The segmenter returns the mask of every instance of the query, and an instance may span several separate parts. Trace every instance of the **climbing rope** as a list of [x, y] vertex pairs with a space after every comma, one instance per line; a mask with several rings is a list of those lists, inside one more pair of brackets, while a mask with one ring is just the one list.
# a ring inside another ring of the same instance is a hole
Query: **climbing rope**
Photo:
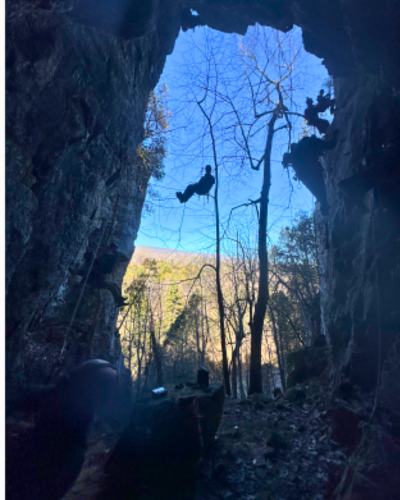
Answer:
[[[107, 225], [105, 223], [95, 252], [88, 271], [85, 278], [80, 294], [67, 330], [62, 347], [60, 353], [59, 360], [61, 363], [68, 342], [69, 334], [79, 308], [93, 265], [97, 257], [98, 252], [102, 243]], [[120, 194], [121, 182], [123, 177], [124, 169], [126, 161], [122, 163], [121, 172], [118, 184], [118, 190], [116, 199], [114, 204], [111, 221], [110, 222], [110, 230], [107, 239], [107, 244], [109, 244], [110, 239], [112, 235], [113, 229], [115, 222], [117, 210], [120, 198]]]
[[[65, 363], [62, 362], [69, 338], [69, 334], [80, 306], [93, 265], [97, 257], [97, 255], [102, 243], [107, 226], [108, 225], [104, 223], [103, 229], [97, 246], [84, 281], [77, 303], [75, 307], [66, 332], [58, 360], [53, 366], [47, 379], [48, 384], [52, 378], [60, 373]], [[120, 198], [120, 188], [123, 175], [123, 168], [121, 168], [121, 174], [118, 185], [118, 193], [114, 204], [111, 221], [110, 222], [110, 231], [107, 238], [107, 245], [112, 235], [115, 222], [117, 210]], [[82, 244], [79, 250], [78, 255], [82, 247]], [[57, 367], [58, 365], [58, 370], [54, 373]], [[75, 263], [77, 258], [76, 256]]]
[[59, 360], [61, 362], [63, 356], [66, 348], [71, 328], [74, 321], [82, 299], [86, 286], [89, 277], [95, 260], [97, 258], [97, 254], [100, 248], [103, 239], [104, 233], [105, 235], [106, 224], [105, 224], [95, 252], [88, 271], [85, 278], [81, 291], [71, 319], [69, 324], [60, 353]]
[[121, 191], [121, 183], [125, 170], [124, 168], [127, 162], [126, 154], [125, 156], [124, 161], [121, 167], [121, 171], [120, 176], [118, 183], [118, 190], [116, 199], [114, 204], [112, 216], [110, 224], [110, 231], [107, 239], [107, 243], [108, 245], [111, 238], [114, 225], [116, 217], [117, 210], [119, 203]]
[[201, 194], [203, 195], [198, 194], [198, 198], [199, 202], [202, 196], [203, 199], [203, 206], [205, 206], [205, 199], [207, 199], [207, 204], [209, 203], [210, 193], [205, 193], [207, 194]]
[[374, 401], [374, 405], [370, 417], [369, 422], [371, 423], [373, 417], [377, 406], [379, 394], [380, 379], [381, 365], [381, 312], [380, 305], [379, 282], [379, 278], [377, 262], [376, 240], [375, 233], [375, 209], [374, 190], [372, 190], [372, 214], [371, 218], [372, 232], [373, 249], [374, 257], [374, 267], [376, 294], [377, 311], [378, 327], [378, 359], [377, 380], [377, 384], [375, 396]]

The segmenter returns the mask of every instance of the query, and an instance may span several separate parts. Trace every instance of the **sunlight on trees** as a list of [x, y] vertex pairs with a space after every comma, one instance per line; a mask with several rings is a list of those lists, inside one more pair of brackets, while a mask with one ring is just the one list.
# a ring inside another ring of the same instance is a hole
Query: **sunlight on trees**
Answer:
[[[304, 103], [309, 81], [304, 65], [306, 58], [299, 32], [295, 30], [286, 34], [256, 26], [234, 44], [222, 46], [223, 35], [207, 30], [201, 47], [195, 46], [191, 61], [181, 79], [180, 112], [188, 121], [183, 130], [195, 123], [197, 137], [190, 133], [190, 151], [198, 150], [191, 161], [213, 158], [216, 179], [213, 222], [203, 229], [209, 239], [215, 235], [210, 248], [216, 254], [205, 257], [202, 263], [190, 264], [179, 259], [166, 261], [150, 260], [129, 268], [125, 281], [130, 303], [129, 312], [122, 312], [121, 340], [138, 396], [150, 379], [179, 383], [194, 377], [198, 364], [205, 364], [217, 380], [224, 379], [226, 393], [238, 398], [256, 392], [271, 392], [276, 385], [284, 388], [287, 375], [286, 356], [292, 351], [310, 344], [319, 332], [319, 285], [314, 234], [314, 217], [302, 213], [292, 227], [284, 228], [271, 245], [270, 192], [278, 166], [274, 164], [284, 151], [289, 151], [294, 134], [309, 135], [309, 127], [304, 127]], [[165, 103], [166, 89], [161, 89], [159, 94], [151, 96], [141, 157], [161, 176], [166, 150], [165, 136], [171, 115]], [[251, 181], [257, 195], [250, 199], [242, 199], [221, 217], [220, 210], [231, 197], [239, 199], [240, 185]], [[171, 143], [182, 139], [181, 150], [186, 147], [184, 134], [178, 130]], [[294, 190], [290, 174], [288, 178], [289, 193]], [[292, 202], [290, 193], [286, 205]]]
[[[122, 325], [120, 329], [121, 343], [126, 365], [131, 371], [135, 394], [139, 397], [144, 389], [155, 386], [162, 370], [162, 383], [180, 383], [194, 380], [198, 366], [205, 366], [210, 370], [211, 380], [222, 380], [222, 355], [220, 343], [218, 303], [215, 285], [215, 271], [207, 265], [214, 257], [203, 257], [194, 262], [189, 254], [184, 257], [177, 256], [166, 261], [147, 258], [141, 263], [130, 264], [125, 278], [124, 292], [129, 298], [130, 305], [119, 314]], [[319, 296], [313, 216], [302, 213], [298, 217], [294, 226], [282, 230], [280, 239], [270, 250], [270, 273], [269, 288], [270, 298], [262, 334], [262, 377], [263, 391], [270, 395], [275, 387], [284, 387], [287, 374], [286, 358], [289, 353], [309, 343], [311, 337], [318, 335], [318, 306]], [[251, 334], [249, 325], [254, 315], [259, 277], [259, 263], [255, 246], [245, 236], [245, 231], [235, 234], [234, 246], [230, 244], [221, 260], [221, 285], [224, 292], [224, 305], [226, 313], [227, 356], [233, 398], [245, 398], [249, 391]]]

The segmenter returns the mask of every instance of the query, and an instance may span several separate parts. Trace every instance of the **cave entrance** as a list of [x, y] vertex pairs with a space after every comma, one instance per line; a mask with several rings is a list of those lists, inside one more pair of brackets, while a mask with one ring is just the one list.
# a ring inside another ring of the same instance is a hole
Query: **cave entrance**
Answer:
[[[296, 142], [304, 136], [324, 136], [314, 127], [308, 126], [303, 117], [307, 98], [312, 97], [315, 103], [320, 89], [333, 94], [333, 82], [321, 60], [305, 51], [300, 28], [295, 28], [287, 33], [257, 26], [249, 28], [245, 36], [222, 33], [207, 27], [200, 27], [179, 34], [173, 53], [168, 58], [156, 92], [160, 105], [171, 110], [167, 117], [168, 127], [165, 134], [167, 155], [164, 160], [163, 179], [152, 179], [146, 201], [146, 207], [136, 245], [177, 248], [190, 251], [203, 247], [208, 252], [211, 244], [209, 237], [198, 238], [205, 222], [209, 222], [213, 208], [205, 199], [195, 195], [185, 207], [184, 216], [175, 195], [176, 191], [183, 191], [188, 184], [195, 182], [205, 173], [205, 166], [209, 163], [213, 166], [214, 159], [209, 134], [205, 129], [205, 120], [197, 104], [204, 97], [205, 89], [209, 86], [207, 98], [211, 106], [211, 92], [217, 93], [214, 115], [218, 112], [218, 156], [223, 164], [220, 176], [220, 194], [223, 198], [224, 215], [246, 199], [256, 199], [260, 189], [256, 171], [245, 167], [246, 153], [244, 144], [236, 144], [241, 140], [240, 123], [234, 120], [234, 112], [228, 101], [238, 98], [233, 104], [242, 112], [247, 106], [249, 113], [240, 117], [243, 122], [250, 119], [252, 114], [251, 91], [259, 92], [263, 81], [253, 82], [253, 90], [245, 81], [245, 72], [257, 72], [257, 67], [252, 67], [249, 50], [253, 50], [261, 65], [266, 65], [266, 56], [277, 58], [269, 63], [268, 68], [274, 78], [279, 71], [278, 66], [287, 64], [290, 58], [294, 59], [294, 68], [285, 85], [285, 101], [296, 114], [290, 116], [291, 126], [290, 139], [288, 133], [283, 133], [274, 141], [271, 198], [271, 231], [277, 236], [281, 228], [299, 209], [312, 210], [315, 203], [307, 188], [298, 181], [290, 168], [289, 173], [282, 168], [282, 156], [288, 149], [289, 142]], [[264, 121], [260, 121], [257, 141], [252, 144], [254, 158], [260, 158], [264, 142], [267, 114]], [[321, 116], [332, 122], [333, 117], [328, 110]], [[278, 54], [280, 43], [284, 49]]]
[[[195, 195], [184, 205], [180, 204], [175, 193], [204, 175], [206, 165], [211, 164], [215, 175], [215, 152], [218, 163], [221, 231], [225, 239], [222, 254], [229, 255], [239, 231], [255, 245], [254, 236], [257, 232], [257, 205], [248, 202], [260, 198], [261, 172], [253, 168], [262, 157], [269, 121], [279, 99], [274, 82], [280, 82], [283, 102], [289, 112], [288, 121], [282, 116], [282, 130], [276, 134], [271, 155], [272, 188], [270, 194], [268, 236], [270, 246], [277, 242], [283, 229], [294, 224], [299, 211], [311, 215], [316, 205], [313, 196], [295, 175], [292, 169], [285, 170], [282, 165], [283, 154], [289, 150], [291, 144], [311, 135], [322, 136], [315, 127], [308, 126], [303, 116], [307, 97], [315, 100], [321, 89], [333, 96], [333, 83], [320, 59], [306, 52], [303, 45], [301, 30], [297, 27], [287, 33], [257, 26], [249, 29], [246, 36], [218, 32], [207, 27], [181, 32], [173, 52], [168, 58], [158, 86], [151, 97], [146, 127], [158, 117], [154, 138], [145, 145], [150, 153], [153, 147], [167, 154], [157, 157], [155, 178], [151, 180], [133, 259], [124, 280], [124, 293], [134, 299], [137, 312], [124, 322], [121, 330], [123, 349], [137, 384], [144, 386], [146, 377], [146, 352], [159, 342], [174, 345], [177, 333], [171, 333], [171, 328], [179, 330], [179, 322], [189, 300], [196, 301], [182, 283], [198, 273], [199, 263], [209, 262], [215, 250], [215, 227], [214, 202]], [[196, 357], [188, 348], [186, 361], [178, 360], [165, 368], [167, 381], [176, 380], [180, 370], [186, 373], [185, 363], [194, 369]], [[212, 118], [216, 148], [214, 153], [210, 130], [201, 106]], [[154, 386], [157, 378], [157, 349], [152, 355], [152, 376]], [[131, 342], [139, 336], [141, 345], [137, 353], [132, 354]], [[205, 304], [194, 308], [204, 318]], [[152, 340], [144, 347], [144, 330]], [[328, 110], [321, 116], [331, 122], [332, 116]], [[271, 376], [279, 380], [279, 370], [275, 367]], [[120, 324], [125, 320], [126, 310], [120, 313]]]

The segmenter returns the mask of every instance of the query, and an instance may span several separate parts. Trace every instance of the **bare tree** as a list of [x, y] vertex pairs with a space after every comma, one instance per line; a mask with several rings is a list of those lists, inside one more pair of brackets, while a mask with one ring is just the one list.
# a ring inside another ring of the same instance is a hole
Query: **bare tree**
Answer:
[[223, 374], [226, 394], [230, 396], [231, 392], [226, 344], [225, 321], [224, 301], [221, 283], [221, 247], [220, 224], [218, 198], [219, 176], [219, 168], [212, 116], [215, 102], [208, 114], [203, 105], [203, 104], [207, 97], [207, 92], [204, 97], [198, 104], [208, 124], [211, 140], [214, 159], [215, 175], [215, 191], [214, 195], [215, 211], [215, 215], [216, 219], [215, 223], [216, 233], [216, 263], [215, 267], [216, 273], [216, 285], [220, 324], [221, 345], [222, 355]]
[[[287, 310], [277, 308], [279, 304], [270, 304], [272, 288], [277, 282], [274, 272], [306, 302], [306, 287], [299, 281], [288, 281], [275, 267], [271, 269], [268, 244], [269, 212], [271, 180], [271, 155], [277, 138], [291, 144], [291, 122], [294, 116], [300, 116], [292, 99], [293, 69], [299, 53], [288, 35], [279, 34], [255, 29], [253, 38], [249, 37], [235, 55], [236, 63], [228, 62], [221, 68], [221, 57], [211, 43], [206, 47], [207, 71], [200, 75], [196, 72], [191, 88], [193, 105], [204, 119], [202, 131], [196, 144], [200, 146], [197, 161], [203, 155], [213, 157], [216, 181], [214, 203], [215, 265], [207, 265], [214, 271], [212, 291], [213, 297], [209, 302], [209, 290], [205, 295], [201, 292], [201, 302], [191, 332], [186, 330], [179, 339], [180, 352], [176, 343], [174, 347], [177, 357], [174, 361], [174, 368], [189, 362], [189, 354], [201, 363], [205, 361], [207, 343], [218, 367], [222, 366], [226, 394], [231, 394], [230, 375], [234, 397], [245, 394], [243, 379], [249, 339], [251, 343], [249, 393], [262, 392], [262, 360], [267, 358], [271, 348], [263, 343], [267, 311], [273, 306], [269, 317], [274, 316], [275, 324], [273, 330], [281, 376], [285, 376], [284, 355], [291, 346], [281, 329], [282, 317], [287, 321], [300, 344], [303, 338], [296, 321], [285, 317]], [[257, 216], [257, 247], [256, 258], [250, 249], [243, 245], [238, 235], [229, 242], [235, 246], [235, 259], [231, 264], [232, 275], [227, 278], [226, 261], [220, 256], [230, 234], [230, 216], [227, 221], [220, 213], [221, 193], [229, 182], [246, 172], [259, 172], [260, 195], [257, 199], [244, 202], [240, 207], [250, 207]], [[158, 294], [158, 307], [152, 303], [155, 318], [163, 314], [162, 294]], [[157, 344], [165, 349], [161, 338], [165, 333], [159, 319]], [[147, 353], [156, 364], [154, 349]], [[198, 276], [189, 279], [198, 280], [201, 288], [201, 271]], [[215, 341], [218, 330], [220, 349]]]
[[[274, 43], [272, 52], [268, 47], [269, 40], [262, 40], [268, 44], [261, 59], [255, 47], [262, 41], [255, 37], [248, 46], [242, 46], [243, 71], [250, 91], [253, 116], [251, 119], [247, 110], [243, 111], [228, 94], [220, 97], [229, 104], [236, 118], [235, 131], [236, 135], [235, 140], [242, 150], [253, 170], [262, 170], [262, 184], [260, 196], [257, 200], [251, 200], [245, 205], [253, 205], [257, 207], [258, 223], [258, 256], [259, 260], [258, 289], [253, 318], [250, 323], [251, 331], [251, 345], [250, 382], [249, 393], [262, 392], [262, 343], [263, 331], [269, 297], [269, 264], [267, 238], [269, 196], [271, 184], [271, 155], [274, 137], [281, 130], [286, 128], [289, 132], [288, 142], [290, 143], [291, 124], [289, 118], [292, 113], [285, 104], [289, 95], [285, 88], [285, 83], [292, 74], [295, 61], [297, 57], [297, 51], [293, 51], [290, 55], [285, 52], [282, 44]], [[251, 146], [255, 139], [265, 128], [266, 134], [263, 153], [259, 159], [255, 159]], [[277, 126], [279, 120], [283, 120], [283, 125]]]

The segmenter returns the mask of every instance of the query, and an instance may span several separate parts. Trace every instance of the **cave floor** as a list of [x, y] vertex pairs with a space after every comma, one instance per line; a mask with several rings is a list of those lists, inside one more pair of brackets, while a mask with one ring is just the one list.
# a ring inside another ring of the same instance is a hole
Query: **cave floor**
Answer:
[[[226, 399], [223, 417], [214, 446], [200, 464], [195, 496], [195, 500], [217, 499], [230, 500], [317, 500], [329, 498], [346, 461], [346, 454], [332, 438], [332, 426], [326, 412], [322, 393], [310, 387], [305, 390], [307, 397], [304, 402], [290, 402], [282, 398], [274, 402], [257, 398], [239, 401]], [[103, 477], [102, 470], [109, 452], [113, 447], [118, 437], [95, 431], [91, 437], [91, 443], [81, 475], [64, 500], [97, 499]], [[146, 500], [152, 500], [147, 494]]]

